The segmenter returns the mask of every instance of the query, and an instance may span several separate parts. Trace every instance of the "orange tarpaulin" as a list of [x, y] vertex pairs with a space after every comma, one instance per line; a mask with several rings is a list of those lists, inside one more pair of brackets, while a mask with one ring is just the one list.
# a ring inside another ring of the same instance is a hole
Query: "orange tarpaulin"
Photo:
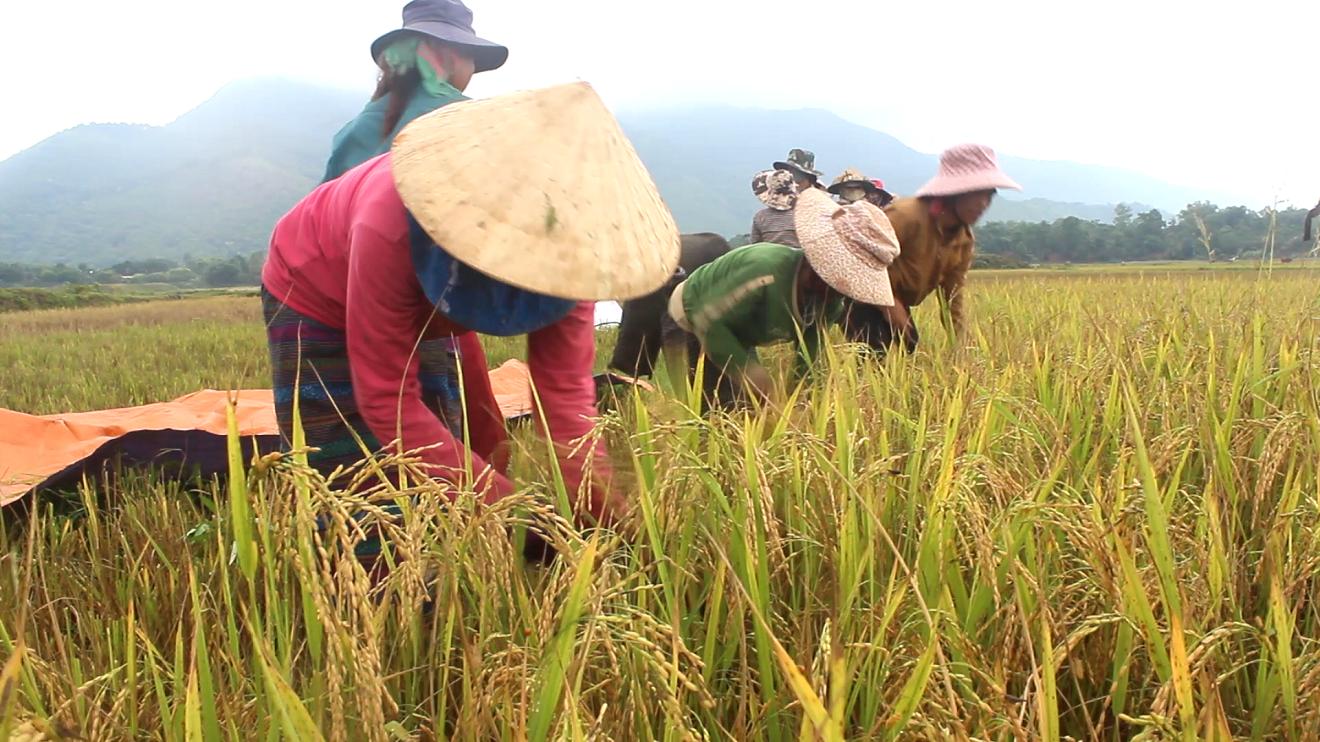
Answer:
[[[204, 390], [167, 402], [135, 407], [40, 416], [0, 409], [0, 507], [14, 502], [57, 475], [75, 470], [82, 464], [115, 453], [116, 446], [132, 452], [134, 457], [149, 459], [167, 453], [185, 455], [193, 460], [221, 453], [227, 432], [226, 408], [229, 398], [236, 398], [239, 433], [243, 438], [277, 440], [278, 432], [271, 390], [243, 390], [236, 392]], [[512, 359], [490, 373], [491, 383], [498, 403], [506, 419], [520, 418], [532, 412], [529, 370], [524, 363]]]

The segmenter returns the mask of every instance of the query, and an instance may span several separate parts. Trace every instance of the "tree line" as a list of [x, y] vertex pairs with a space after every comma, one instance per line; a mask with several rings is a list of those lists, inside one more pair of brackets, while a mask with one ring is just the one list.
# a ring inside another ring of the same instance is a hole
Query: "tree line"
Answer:
[[0, 263], [0, 287], [49, 287], [65, 285], [119, 284], [163, 284], [180, 288], [222, 288], [258, 285], [266, 251], [223, 257], [186, 257], [180, 261], [165, 259], [125, 260], [108, 267], [98, 268], [85, 263], [76, 265], [63, 264], [39, 265], [20, 263]]
[[[1286, 260], [1306, 254], [1313, 248], [1301, 240], [1306, 210], [1297, 208], [1252, 210], [1238, 205], [1225, 208], [1203, 202], [1191, 204], [1170, 219], [1154, 208], [1137, 214], [1124, 203], [1117, 206], [1111, 223], [1069, 217], [1051, 222], [989, 222], [976, 226], [978, 254], [974, 267], [1012, 268], [1040, 264], [1200, 259], [1214, 261], [1254, 260], [1266, 257]], [[77, 285], [82, 284], [164, 284], [181, 288], [219, 288], [258, 285], [265, 252], [227, 257], [186, 257], [182, 260], [158, 259], [126, 260], [101, 269], [90, 265], [0, 263], [0, 287]], [[745, 233], [729, 240], [734, 247], [750, 242]]]
[[[1137, 213], [1124, 203], [1116, 206], [1111, 223], [1069, 217], [1050, 222], [986, 222], [976, 227], [978, 253], [973, 267], [1000, 268], [1026, 267], [1037, 264], [1092, 263], [1161, 260], [1189, 260], [1230, 261], [1268, 256], [1278, 259], [1289, 259], [1307, 254], [1312, 247], [1301, 240], [1307, 209], [1253, 210], [1240, 206], [1222, 208], [1204, 201], [1188, 205], [1175, 216], [1167, 217], [1156, 208]], [[750, 243], [750, 235], [742, 234], [729, 241], [735, 247]]]
[[1067, 217], [1051, 223], [991, 222], [976, 227], [978, 250], [985, 255], [1028, 264], [1047, 263], [1111, 262], [1154, 260], [1190, 260], [1229, 261], [1267, 257], [1288, 259], [1307, 254], [1312, 247], [1301, 240], [1307, 209], [1253, 210], [1240, 206], [1221, 208], [1209, 203], [1192, 203], [1170, 219], [1155, 209], [1136, 214], [1125, 204], [1116, 206], [1112, 224]]

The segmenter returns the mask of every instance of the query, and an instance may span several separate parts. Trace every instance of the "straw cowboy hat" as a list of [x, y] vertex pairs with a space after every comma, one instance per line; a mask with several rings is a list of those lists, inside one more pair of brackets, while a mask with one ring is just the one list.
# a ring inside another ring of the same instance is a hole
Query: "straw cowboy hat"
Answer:
[[828, 192], [837, 195], [845, 188], [854, 187], [861, 188], [871, 193], [875, 188], [873, 181], [867, 178], [859, 171], [852, 168], [848, 168], [843, 171], [832, 183], [828, 188]]
[[806, 257], [815, 272], [833, 289], [855, 301], [878, 306], [893, 306], [894, 300], [887, 269], [900, 252], [899, 241], [888, 218], [882, 210], [864, 200], [841, 207], [821, 191], [813, 189], [799, 195], [794, 217], [796, 232]]
[[382, 52], [393, 42], [406, 35], [417, 34], [459, 47], [473, 58], [476, 73], [500, 68], [508, 59], [508, 48], [477, 36], [472, 26], [473, 13], [461, 0], [411, 0], [402, 9], [402, 27], [386, 33], [375, 40], [370, 47], [373, 60], [379, 60]]
[[778, 170], [787, 170], [802, 176], [810, 177], [817, 181], [825, 175], [821, 172], [815, 169], [815, 156], [813, 152], [801, 149], [791, 149], [786, 160], [773, 163], [773, 169]]
[[1023, 190], [999, 168], [994, 151], [986, 146], [974, 144], [964, 144], [947, 149], [941, 154], [938, 174], [915, 193], [916, 197], [944, 197], [1003, 188]]
[[861, 188], [866, 192], [864, 197], [874, 201], [871, 196], [878, 194], [883, 197], [881, 203], [887, 203], [893, 200], [893, 195], [884, 188], [883, 180], [869, 179], [858, 170], [850, 168], [841, 173], [827, 190], [832, 194], [840, 195], [845, 188], [854, 187]]
[[779, 211], [786, 211], [793, 208], [798, 196], [797, 188], [791, 173], [785, 170], [768, 170], [756, 174], [752, 181], [752, 190], [759, 200], [769, 208]]
[[409, 214], [444, 253], [497, 281], [547, 296], [583, 301], [629, 299], [647, 294], [664, 285], [680, 263], [680, 238], [675, 222], [636, 152], [591, 85], [574, 83], [487, 99], [456, 102], [414, 119], [395, 139], [391, 148], [392, 170], [397, 190]]

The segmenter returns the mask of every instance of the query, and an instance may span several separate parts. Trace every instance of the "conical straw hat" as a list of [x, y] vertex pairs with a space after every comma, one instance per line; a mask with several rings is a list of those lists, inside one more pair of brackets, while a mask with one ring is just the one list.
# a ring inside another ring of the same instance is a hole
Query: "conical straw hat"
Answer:
[[530, 291], [566, 299], [587, 300], [629, 299], [647, 294], [664, 285], [679, 264], [680, 242], [676, 224], [635, 150], [593, 89], [583, 82], [492, 98], [454, 103], [413, 120], [396, 138], [391, 149], [395, 184], [405, 206], [433, 240], [456, 259], [500, 281]]

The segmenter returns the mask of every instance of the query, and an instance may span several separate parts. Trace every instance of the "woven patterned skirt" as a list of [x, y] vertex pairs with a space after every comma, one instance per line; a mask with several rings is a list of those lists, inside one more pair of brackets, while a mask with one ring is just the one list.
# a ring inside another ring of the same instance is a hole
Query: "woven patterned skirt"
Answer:
[[[380, 450], [382, 444], [372, 433], [360, 415], [353, 393], [345, 333], [341, 330], [329, 327], [284, 304], [263, 288], [262, 299], [272, 371], [273, 392], [283, 449], [287, 450], [292, 439], [293, 396], [298, 395], [302, 427], [307, 445], [321, 449], [309, 455], [309, 463], [327, 476], [338, 465], [350, 465], [365, 458], [354, 434], [374, 453]], [[457, 350], [453, 338], [422, 341], [418, 350], [420, 358], [419, 379], [425, 404], [462, 440], [462, 427]]]
[[[354, 433], [373, 454], [382, 446], [361, 417], [353, 395], [345, 332], [327, 326], [282, 303], [262, 287], [262, 299], [272, 371], [273, 392], [283, 451], [291, 448], [294, 395], [298, 395], [301, 421], [307, 446], [320, 449], [308, 455], [309, 464], [328, 477], [338, 465], [349, 466], [365, 458]], [[420, 343], [419, 379], [425, 404], [453, 431], [457, 439], [462, 440], [462, 417], [456, 344], [450, 337]], [[373, 534], [354, 547], [355, 554], [378, 580], [383, 574], [383, 564], [377, 562], [381, 547], [378, 534]], [[397, 510], [392, 504], [386, 510]]]

